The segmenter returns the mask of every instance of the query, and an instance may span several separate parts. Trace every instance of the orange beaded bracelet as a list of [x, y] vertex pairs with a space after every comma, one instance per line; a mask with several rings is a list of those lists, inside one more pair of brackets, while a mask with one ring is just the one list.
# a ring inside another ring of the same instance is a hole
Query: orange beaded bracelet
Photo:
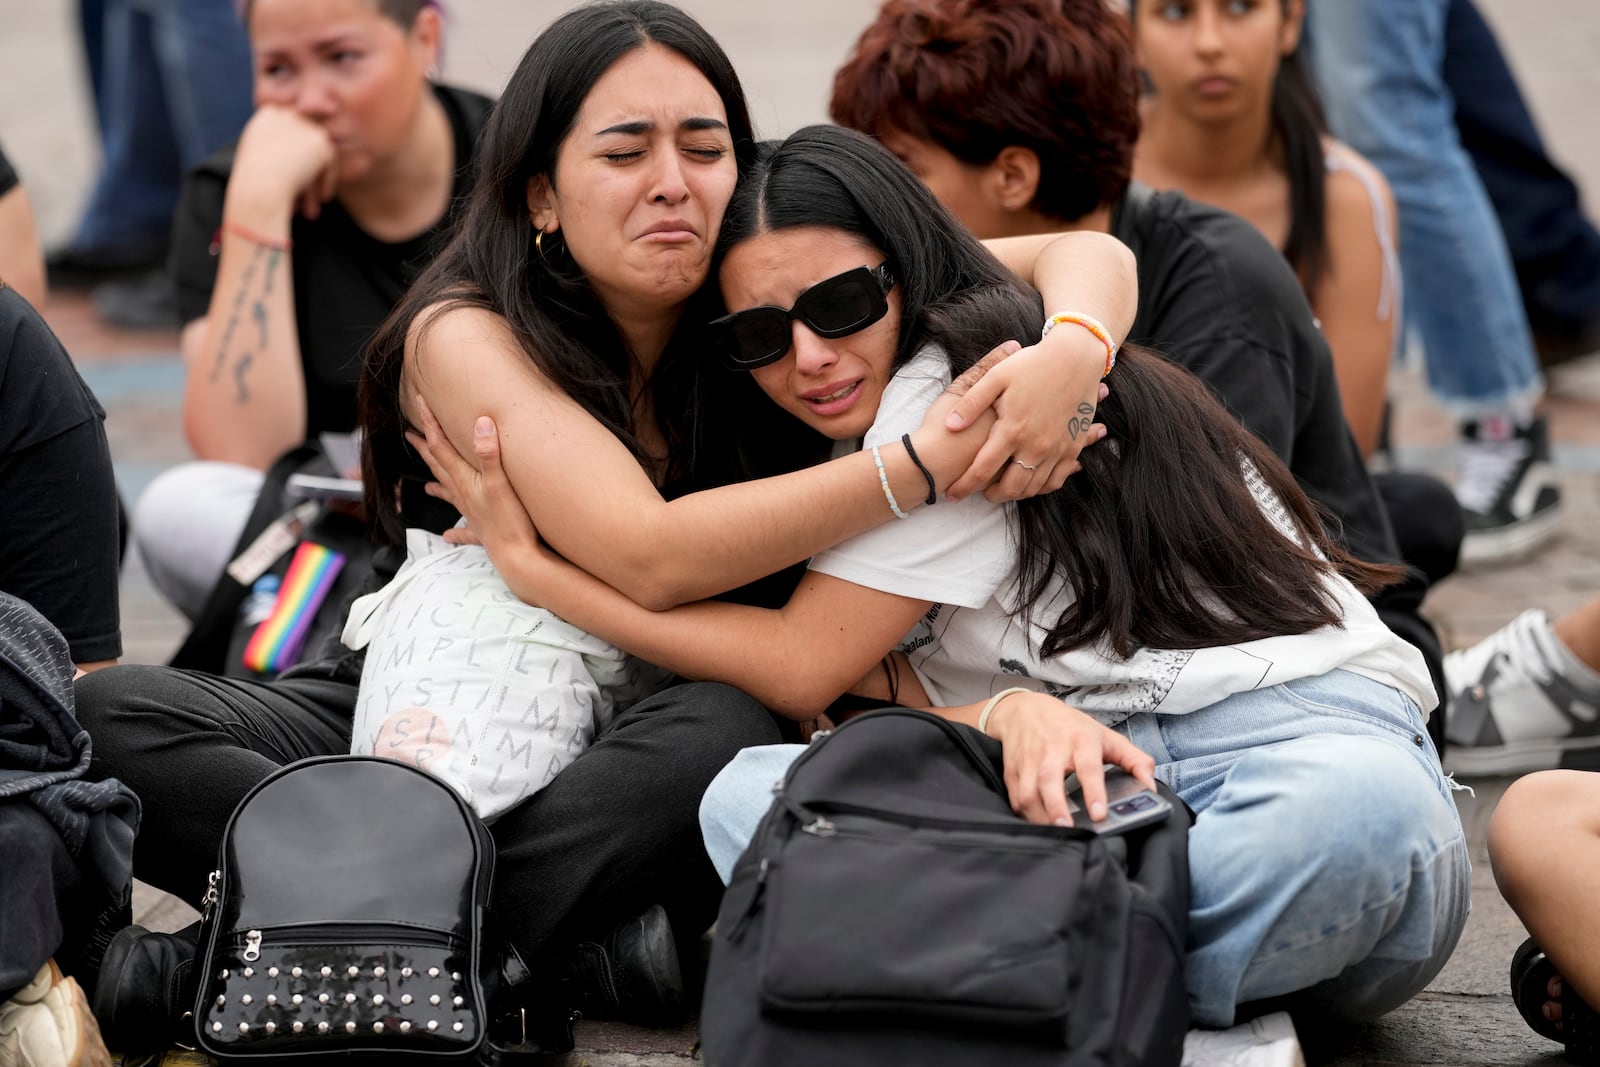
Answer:
[[1041, 335], [1041, 342], [1057, 324], [1070, 323], [1082, 327], [1098, 339], [1106, 347], [1107, 357], [1102, 377], [1109, 374], [1115, 365], [1118, 346], [1107, 329], [1095, 318], [1086, 314], [1076, 313], [1056, 313], [1045, 321]]

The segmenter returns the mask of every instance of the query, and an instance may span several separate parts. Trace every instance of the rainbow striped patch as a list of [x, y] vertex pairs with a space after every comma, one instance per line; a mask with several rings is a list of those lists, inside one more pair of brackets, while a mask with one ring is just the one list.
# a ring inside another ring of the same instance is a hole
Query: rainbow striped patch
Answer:
[[315, 614], [326, 598], [345, 562], [345, 555], [314, 542], [303, 542], [298, 547], [281, 584], [272, 612], [257, 628], [244, 649], [243, 662], [248, 669], [260, 673], [281, 671], [297, 662]]

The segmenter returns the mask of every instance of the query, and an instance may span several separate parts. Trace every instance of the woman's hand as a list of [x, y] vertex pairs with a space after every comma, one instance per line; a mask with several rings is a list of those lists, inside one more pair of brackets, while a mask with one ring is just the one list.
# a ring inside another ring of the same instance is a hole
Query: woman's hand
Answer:
[[1046, 693], [1013, 693], [995, 705], [988, 723], [988, 733], [1003, 745], [1005, 779], [1013, 810], [1034, 824], [1072, 825], [1064, 783], [1069, 772], [1077, 771], [1090, 818], [1098, 822], [1107, 815], [1104, 763], [1117, 765], [1153, 791], [1155, 760], [1133, 745], [1131, 741], [1072, 706]]
[[422, 457], [436, 480], [425, 491], [457, 508], [469, 525], [445, 531], [444, 539], [453, 544], [481, 544], [504, 576], [510, 569], [501, 563], [515, 558], [519, 564], [534, 566], [559, 560], [540, 540], [534, 524], [501, 465], [498, 431], [492, 419], [481, 415], [474, 424], [474, 449], [476, 464], [462, 456], [446, 436], [425, 400], [419, 394], [415, 399], [423, 436], [408, 431], [407, 439]]
[[265, 225], [256, 213], [298, 213], [308, 219], [318, 218], [322, 205], [334, 197], [337, 181], [337, 152], [326, 130], [291, 108], [264, 104], [253, 113], [240, 137], [229, 186], [229, 217], [239, 216], [240, 223]]
[[964, 431], [991, 406], [999, 419], [971, 467], [951, 485], [947, 495], [956, 500], [982, 489], [991, 502], [1010, 501], [1055, 491], [1080, 467], [1076, 459], [1081, 450], [1105, 437], [1105, 426], [1093, 422], [1096, 406], [1109, 392], [1102, 379], [1106, 358], [1105, 346], [1086, 330], [1062, 327], [1051, 331], [1046, 340], [1008, 356], [998, 349], [951, 384], [951, 392], [961, 392], [945, 423], [951, 431]]

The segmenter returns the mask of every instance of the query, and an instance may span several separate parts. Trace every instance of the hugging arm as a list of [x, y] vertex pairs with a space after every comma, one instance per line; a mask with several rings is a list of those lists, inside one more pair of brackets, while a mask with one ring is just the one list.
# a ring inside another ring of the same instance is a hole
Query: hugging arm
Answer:
[[[1030, 346], [990, 368], [967, 392], [950, 417], [950, 427], [961, 428], [992, 405], [1000, 421], [970, 469], [952, 486], [950, 495], [957, 499], [980, 490], [993, 502], [1013, 500], [1057, 490], [1075, 469], [1077, 453], [1103, 435], [1091, 429], [1108, 357], [1104, 343], [1083, 327], [1073, 325], [1053, 330], [1036, 344], [1032, 337], [1019, 339]], [[1046, 315], [1067, 312], [1096, 316], [1118, 345], [1125, 340], [1138, 311], [1137, 269], [1132, 253], [1118, 239], [1102, 233], [1076, 232], [992, 240], [983, 243], [1005, 266], [1041, 293]]]
[[[499, 465], [500, 446], [492, 424], [481, 419], [476, 436], [476, 466], [453, 454], [432, 461], [446, 496], [455, 496], [462, 478], [477, 482], [473, 521], [487, 528], [485, 542], [502, 577], [517, 595], [647, 660], [691, 678], [720, 681], [747, 691], [775, 711], [796, 719], [814, 718], [887, 656], [930, 604], [810, 571], [784, 608], [767, 609], [717, 602], [690, 603], [664, 611], [651, 611], [542, 546], [525, 510]], [[1003, 743], [1008, 793], [1015, 811], [1034, 822], [1070, 821], [1063, 785], [1067, 772], [1078, 770], [1092, 818], [1104, 818], [1103, 762], [1114, 762], [1153, 788], [1153, 761], [1120, 735], [1052, 696], [1017, 692], [997, 704], [988, 723], [989, 733]], [[929, 709], [951, 720], [977, 727], [984, 704]]]
[[[873, 456], [863, 452], [788, 475], [714, 489], [666, 502], [631, 452], [606, 428], [534, 368], [501, 318], [480, 308], [450, 307], [436, 314], [423, 313], [407, 340], [404, 401], [408, 419], [431, 434], [438, 453], [474, 454], [472, 428], [479, 416], [490, 416], [496, 424], [510, 484], [545, 538], [564, 556], [647, 607], [665, 607], [713, 595], [766, 576], [892, 518]], [[910, 436], [942, 492], [978, 451], [988, 423], [958, 434], [943, 429], [943, 407]], [[897, 442], [880, 450], [890, 490], [905, 509], [921, 504], [928, 494], [925, 480], [903, 446]]]

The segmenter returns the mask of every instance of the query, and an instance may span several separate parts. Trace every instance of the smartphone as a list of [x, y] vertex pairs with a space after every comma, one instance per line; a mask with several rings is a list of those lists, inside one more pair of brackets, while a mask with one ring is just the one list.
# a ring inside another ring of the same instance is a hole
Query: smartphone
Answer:
[[305, 499], [360, 502], [363, 497], [362, 482], [358, 479], [320, 476], [296, 472], [287, 479], [287, 490], [290, 496]]
[[1164, 820], [1171, 813], [1171, 803], [1159, 794], [1147, 789], [1136, 779], [1119, 768], [1108, 766], [1105, 771], [1107, 817], [1098, 823], [1090, 819], [1076, 772], [1067, 777], [1067, 800], [1074, 826], [1085, 828], [1102, 835], [1119, 834]]

